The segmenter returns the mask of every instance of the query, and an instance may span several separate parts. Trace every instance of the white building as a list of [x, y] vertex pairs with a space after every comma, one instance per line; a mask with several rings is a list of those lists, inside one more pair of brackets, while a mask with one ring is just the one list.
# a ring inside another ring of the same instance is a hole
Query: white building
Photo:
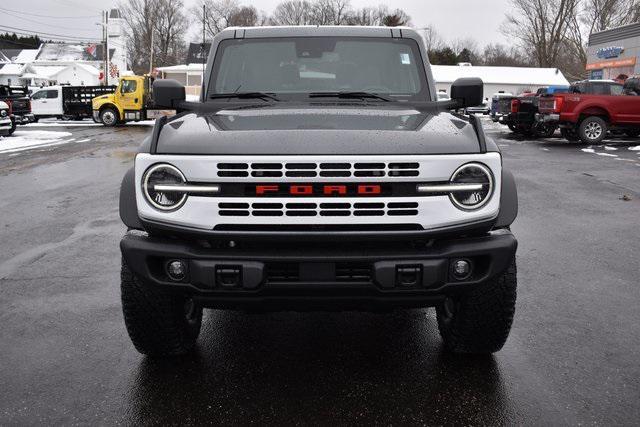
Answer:
[[159, 78], [176, 80], [185, 86], [187, 95], [199, 95], [201, 88], [204, 69], [210, 47], [210, 43], [205, 43], [204, 46], [200, 43], [191, 43], [189, 47], [188, 55], [186, 64], [162, 67], [158, 67]]
[[[38, 49], [10, 50], [0, 50], [0, 84], [35, 86], [55, 84], [61, 84], [95, 86], [104, 83], [105, 67], [105, 50], [103, 45], [87, 43], [80, 44], [62, 43], [42, 43]], [[108, 28], [109, 66], [107, 71], [109, 75], [109, 84], [117, 84], [119, 75], [128, 74], [126, 40], [123, 30], [124, 22], [118, 9], [112, 9], [109, 13], [109, 21]]]
[[437, 90], [449, 94], [452, 83], [458, 78], [469, 77], [478, 77], [484, 81], [484, 99], [490, 99], [496, 93], [503, 91], [514, 94], [519, 94], [527, 90], [535, 92], [539, 87], [556, 86], [568, 86], [569, 82], [558, 68], [501, 67], [485, 66], [472, 66], [468, 64], [456, 66], [447, 66], [433, 65], [432, 70]]

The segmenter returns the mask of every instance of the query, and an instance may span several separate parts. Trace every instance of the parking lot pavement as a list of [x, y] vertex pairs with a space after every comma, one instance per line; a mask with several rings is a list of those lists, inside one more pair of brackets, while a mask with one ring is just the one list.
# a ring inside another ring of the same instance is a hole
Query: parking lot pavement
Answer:
[[606, 144], [618, 150], [573, 144], [557, 139], [533, 141], [517, 137], [491, 125], [487, 130], [503, 149], [505, 166], [515, 173], [519, 188], [520, 216], [512, 228], [520, 243], [518, 252], [519, 292], [515, 324], [504, 350], [490, 358], [454, 357], [442, 354], [433, 310], [402, 311], [389, 314], [345, 313], [279, 313], [264, 315], [208, 311], [195, 355], [176, 360], [150, 361], [135, 352], [124, 330], [119, 299], [119, 240], [124, 230], [117, 213], [119, 183], [148, 128], [36, 128], [71, 132], [72, 138], [91, 139], [91, 143], [66, 144], [0, 155], [1, 224], [0, 281], [0, 424], [177, 424], [261, 423], [500, 424], [636, 424], [640, 416], [640, 366], [638, 359], [640, 328], [638, 273], [640, 187], [639, 142], [619, 140]]

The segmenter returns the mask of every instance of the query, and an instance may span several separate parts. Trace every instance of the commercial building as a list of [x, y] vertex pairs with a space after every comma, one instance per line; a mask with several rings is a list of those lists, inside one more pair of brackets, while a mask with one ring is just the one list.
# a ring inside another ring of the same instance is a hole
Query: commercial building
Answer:
[[636, 23], [591, 34], [589, 38], [587, 53], [587, 70], [591, 79], [615, 79], [621, 75], [629, 76], [640, 73], [640, 62], [639, 58], [640, 52], [640, 23]]
[[528, 91], [535, 91], [541, 87], [570, 85], [568, 81], [560, 70], [556, 68], [505, 67], [483, 66], [472, 66], [468, 64], [461, 64], [457, 66], [449, 66], [433, 65], [432, 69], [437, 91], [449, 94], [452, 83], [459, 78], [474, 77], [482, 79], [484, 86], [484, 99], [491, 99], [493, 94], [501, 92], [519, 94]]

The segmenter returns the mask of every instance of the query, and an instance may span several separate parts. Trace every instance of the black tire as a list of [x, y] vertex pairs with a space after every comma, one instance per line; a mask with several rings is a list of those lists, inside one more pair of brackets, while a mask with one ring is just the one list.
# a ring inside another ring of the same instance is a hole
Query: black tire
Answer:
[[549, 124], [540, 123], [535, 126], [535, 131], [536, 136], [543, 138], [551, 138], [555, 134], [557, 127], [553, 125]]
[[100, 111], [100, 120], [103, 125], [108, 127], [112, 127], [116, 126], [119, 122], [119, 115], [117, 111], [112, 108], [108, 107]]
[[561, 128], [561, 133], [562, 137], [569, 141], [574, 142], [578, 141], [579, 139], [577, 133], [574, 129], [566, 128]]
[[500, 351], [509, 336], [515, 311], [517, 288], [516, 265], [514, 259], [506, 271], [500, 276], [477, 287], [455, 298], [448, 298], [443, 305], [437, 308], [438, 327], [446, 350], [455, 353], [487, 354]]
[[590, 116], [581, 121], [578, 130], [578, 136], [581, 141], [586, 144], [600, 144], [605, 138], [607, 134], [607, 129], [608, 127], [606, 121], [600, 117], [596, 116]]
[[625, 133], [628, 137], [633, 138], [638, 138], [636, 137], [640, 136], [640, 130], [627, 130], [629, 131], [625, 131]]
[[509, 123], [508, 125], [507, 123], [508, 128], [513, 132], [518, 132], [518, 131], [517, 127], [513, 124]]
[[33, 122], [34, 123], [38, 123], [39, 119], [39, 117], [34, 117]]
[[17, 127], [15, 120], [12, 120], [12, 125], [8, 132], [8, 135], [6, 136], [12, 136], [15, 131]]
[[142, 284], [129, 269], [124, 260], [122, 260], [121, 279], [121, 294], [124, 318], [125, 323], [129, 336], [135, 347], [142, 354], [158, 357], [183, 355], [191, 351], [194, 347], [201, 328], [202, 316], [202, 308], [195, 305], [192, 300], [178, 294], [170, 293]]

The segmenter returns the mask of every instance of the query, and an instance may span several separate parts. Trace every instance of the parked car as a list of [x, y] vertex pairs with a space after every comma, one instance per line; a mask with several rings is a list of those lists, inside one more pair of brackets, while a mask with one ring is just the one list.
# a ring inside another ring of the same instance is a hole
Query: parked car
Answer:
[[58, 119], [73, 119], [77, 120], [92, 117], [92, 101], [95, 97], [115, 92], [115, 86], [51, 86], [39, 89], [33, 92], [31, 96], [31, 107], [36, 121], [42, 118], [54, 117]]
[[487, 115], [490, 113], [491, 107], [491, 103], [488, 98], [485, 98], [482, 104], [473, 107], [469, 107], [465, 110], [467, 114], [480, 114]]
[[515, 96], [511, 93], [505, 92], [498, 92], [493, 95], [492, 98], [490, 113], [492, 121], [499, 122], [499, 121], [503, 114], [499, 110], [500, 100], [504, 98], [509, 98], [511, 99]]
[[15, 124], [26, 124], [34, 121], [35, 119], [31, 111], [31, 105], [28, 93], [28, 89], [25, 87], [0, 85], [0, 101], [4, 102], [10, 106]]
[[518, 132], [529, 135], [546, 138], [553, 136], [557, 128], [556, 124], [537, 121], [536, 117], [539, 111], [539, 101], [542, 96], [546, 96], [550, 94], [568, 92], [570, 86], [551, 86], [539, 88], [535, 93], [527, 93], [522, 96], [511, 98], [511, 111], [503, 120]]
[[12, 118], [11, 109], [9, 105], [6, 102], [0, 101], [0, 136], [8, 136], [12, 135], [15, 130], [15, 123]]
[[137, 351], [152, 356], [179, 355], [193, 350], [201, 328], [203, 308], [239, 310], [378, 310], [435, 306], [444, 349], [451, 352], [488, 354], [501, 349], [510, 333], [516, 301], [516, 240], [509, 227], [517, 215], [517, 193], [513, 176], [504, 168], [499, 146], [484, 133], [480, 118], [452, 113], [482, 103], [483, 84], [480, 79], [459, 79], [451, 85], [451, 101], [437, 101], [422, 35], [410, 28], [342, 27], [235, 28], [223, 30], [212, 41], [201, 102], [185, 102], [185, 88], [175, 80], [155, 80], [152, 95], [158, 107], [179, 109], [178, 115], [158, 119], [122, 181], [119, 214], [129, 230], [121, 241], [121, 294], [126, 328]]
[[[539, 113], [537, 120], [543, 123], [560, 126], [563, 137], [574, 142], [578, 140], [590, 144], [598, 144], [604, 140], [608, 131], [623, 132], [632, 137], [640, 136], [640, 97], [630, 94], [626, 95], [623, 85], [610, 81], [582, 81], [572, 85], [569, 93], [562, 93], [540, 99]], [[632, 90], [636, 81], [629, 79], [626, 94]]]

